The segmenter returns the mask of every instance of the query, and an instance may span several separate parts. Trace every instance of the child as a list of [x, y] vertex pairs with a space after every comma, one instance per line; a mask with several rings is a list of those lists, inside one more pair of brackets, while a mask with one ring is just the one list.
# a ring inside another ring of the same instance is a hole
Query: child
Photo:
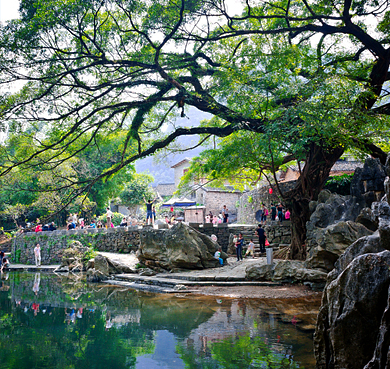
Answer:
[[221, 257], [221, 253], [222, 249], [221, 248], [217, 248], [219, 249], [215, 252], [214, 257], [215, 259], [219, 260], [220, 265], [222, 266], [223, 264], [223, 259]]
[[253, 258], [255, 258], [254, 255], [254, 248], [255, 246], [253, 242], [253, 238], [252, 240], [251, 238], [246, 252], [244, 257], [245, 257], [249, 254], [251, 254]]

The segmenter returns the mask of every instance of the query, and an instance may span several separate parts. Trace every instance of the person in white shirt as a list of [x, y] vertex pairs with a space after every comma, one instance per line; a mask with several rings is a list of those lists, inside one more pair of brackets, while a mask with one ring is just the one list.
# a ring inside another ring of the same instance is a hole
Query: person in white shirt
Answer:
[[223, 259], [221, 257], [221, 248], [220, 248], [215, 252], [214, 257], [215, 259], [219, 260], [220, 265], [222, 266], [223, 264]]
[[107, 207], [106, 218], [107, 216], [107, 223], [106, 227], [107, 229], [111, 227], [112, 217], [113, 214], [109, 207]]
[[36, 266], [40, 266], [41, 264], [41, 250], [39, 242], [34, 249], [35, 262]]
[[245, 257], [250, 254], [254, 259], [254, 248], [255, 246], [253, 242], [253, 239], [251, 239], [248, 246], [247, 250], [244, 257]]

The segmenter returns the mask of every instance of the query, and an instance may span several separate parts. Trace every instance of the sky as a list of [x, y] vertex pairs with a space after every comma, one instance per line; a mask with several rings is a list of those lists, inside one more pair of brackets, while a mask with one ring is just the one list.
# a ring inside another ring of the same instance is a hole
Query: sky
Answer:
[[0, 21], [3, 23], [8, 20], [13, 19], [18, 17], [19, 0], [0, 0]]

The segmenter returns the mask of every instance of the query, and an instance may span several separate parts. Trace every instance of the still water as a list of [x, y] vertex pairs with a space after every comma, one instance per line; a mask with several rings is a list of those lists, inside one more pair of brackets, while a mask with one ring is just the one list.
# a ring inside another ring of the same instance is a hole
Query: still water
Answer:
[[312, 345], [313, 327], [320, 302], [318, 298], [275, 300], [235, 299], [194, 296], [156, 294], [103, 285], [87, 284], [82, 280], [71, 280], [63, 277], [41, 273], [11, 273], [2, 276], [0, 292], [0, 369], [64, 368], [68, 369], [129, 368], [143, 369], [166, 368], [172, 369], [187, 368], [314, 368]]

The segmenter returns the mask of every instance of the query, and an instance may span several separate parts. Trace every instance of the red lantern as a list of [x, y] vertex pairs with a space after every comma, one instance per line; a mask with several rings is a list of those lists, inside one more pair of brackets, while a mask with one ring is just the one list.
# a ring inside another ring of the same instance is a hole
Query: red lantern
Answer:
[[272, 194], [273, 193], [273, 189], [271, 187], [269, 190], [269, 194]]
[[170, 211], [173, 212], [174, 210], [173, 206], [172, 208], [171, 206]]

